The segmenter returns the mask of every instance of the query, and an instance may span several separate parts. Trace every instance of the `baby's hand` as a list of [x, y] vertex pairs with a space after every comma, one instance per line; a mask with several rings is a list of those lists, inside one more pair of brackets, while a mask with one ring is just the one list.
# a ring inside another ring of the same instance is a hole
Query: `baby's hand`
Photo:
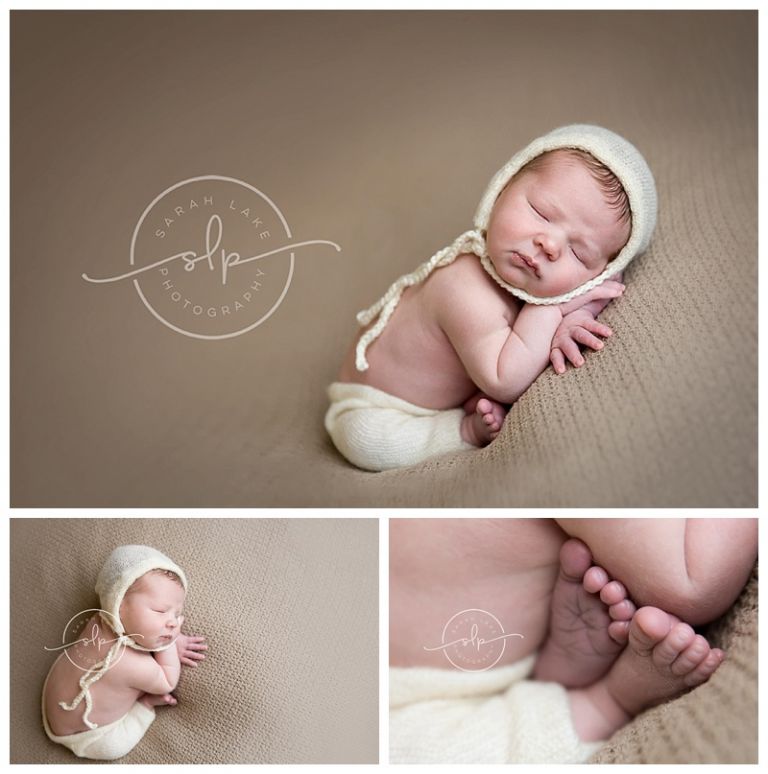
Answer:
[[565, 315], [553, 338], [550, 353], [550, 360], [556, 373], [563, 374], [566, 370], [566, 357], [575, 367], [579, 367], [585, 363], [580, 350], [579, 344], [589, 347], [594, 350], [601, 350], [605, 344], [597, 336], [608, 337], [612, 335], [612, 331], [608, 326], [598, 322], [590, 310], [584, 307]]
[[207, 650], [208, 646], [204, 642], [205, 636], [186, 635], [180, 633], [176, 639], [177, 650], [181, 664], [196, 667], [198, 662], [204, 659], [205, 655], [199, 651]]
[[619, 297], [623, 294], [625, 287], [623, 284], [614, 280], [608, 279], [589, 291], [568, 301], [558, 305], [564, 317], [574, 311], [579, 309], [593, 301], [607, 301], [611, 299]]

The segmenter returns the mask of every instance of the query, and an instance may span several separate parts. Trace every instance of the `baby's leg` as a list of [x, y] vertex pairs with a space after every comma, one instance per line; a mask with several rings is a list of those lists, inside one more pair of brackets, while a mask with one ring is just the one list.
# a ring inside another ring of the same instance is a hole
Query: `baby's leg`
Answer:
[[406, 467], [442, 454], [471, 449], [473, 445], [462, 438], [461, 429], [464, 412], [461, 408], [438, 410], [421, 407], [366, 385], [341, 383], [333, 383], [328, 390], [331, 403], [325, 417], [325, 426], [338, 451], [351, 462], [362, 469], [377, 471]]
[[579, 539], [570, 539], [560, 549], [560, 573], [553, 592], [548, 637], [538, 656], [534, 671], [534, 679], [557, 682], [568, 688], [588, 686], [604, 675], [612, 665], [627, 642], [630, 622], [636, 607], [627, 597], [626, 590], [622, 584], [611, 579], [602, 567], [594, 565], [589, 548]]
[[477, 447], [484, 447], [497, 437], [508, 410], [500, 403], [491, 399], [482, 392], [478, 392], [465, 402], [463, 407], [466, 414], [462, 421], [461, 428], [462, 439]]
[[157, 695], [145, 693], [137, 700], [139, 701], [149, 708], [157, 706], [175, 706], [177, 702], [176, 698], [171, 694]]
[[606, 739], [641, 711], [675, 697], [708, 680], [723, 661], [725, 654], [719, 649], [712, 649], [704, 637], [697, 635], [689, 625], [655, 607], [643, 607], [636, 613], [631, 622], [627, 646], [606, 676], [588, 688], [569, 690], [569, 696], [574, 726], [582, 741], [594, 741]]

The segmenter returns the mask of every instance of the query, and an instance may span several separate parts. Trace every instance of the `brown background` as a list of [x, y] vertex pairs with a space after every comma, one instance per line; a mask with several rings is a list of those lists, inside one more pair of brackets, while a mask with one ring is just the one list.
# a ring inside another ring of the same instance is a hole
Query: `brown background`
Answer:
[[[414, 12], [15, 12], [11, 14], [12, 264], [12, 504], [16, 506], [618, 506], [756, 506], [757, 12]], [[355, 328], [354, 313], [374, 301], [397, 275], [409, 271], [468, 227], [481, 194], [494, 171], [530, 139], [562, 124], [583, 121], [602, 124], [630, 138], [645, 154], [657, 178], [660, 200], [659, 226], [650, 251], [628, 271], [628, 294], [603, 316], [616, 332], [605, 352], [588, 357], [586, 367], [560, 378], [547, 371], [513, 409], [498, 440], [486, 450], [429, 462], [417, 469], [374, 475], [354, 470], [335, 453], [322, 428], [326, 389]], [[130, 236], [142, 210], [162, 189], [199, 173], [231, 175], [262, 189], [281, 207], [297, 239], [334, 239], [343, 252], [311, 247], [297, 254], [296, 272], [286, 300], [266, 323], [244, 336], [216, 343], [189, 339], [164, 327], [148, 313], [129, 284], [90, 286], [79, 277], [84, 270], [101, 277], [127, 270]]]
[[60, 645], [64, 624], [80, 611], [99, 606], [94, 587], [101, 566], [116, 545], [148, 544], [167, 554], [184, 569], [189, 582], [184, 631], [207, 637], [207, 658], [196, 668], [183, 668], [174, 709], [161, 708], [142, 741], [118, 763], [298, 763], [377, 763], [378, 753], [378, 519], [11, 519], [10, 670], [10, 763], [82, 763], [69, 750], [48, 740], [42, 727], [40, 699], [45, 676], [57, 656], [42, 647]]

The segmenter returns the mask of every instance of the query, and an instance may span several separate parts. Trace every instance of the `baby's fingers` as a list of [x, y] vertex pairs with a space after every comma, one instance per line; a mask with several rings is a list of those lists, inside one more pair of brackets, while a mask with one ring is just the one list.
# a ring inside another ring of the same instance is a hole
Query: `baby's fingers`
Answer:
[[565, 356], [575, 367], [579, 367], [584, 364], [584, 359], [576, 342], [571, 338], [566, 338], [561, 342], [560, 346]]
[[586, 319], [581, 323], [582, 327], [594, 334], [600, 336], [607, 338], [613, 335], [612, 329], [608, 326], [593, 319]]
[[550, 360], [554, 369], [557, 374], [562, 374], [566, 372], [565, 360], [562, 351], [558, 347], [551, 349], [550, 356]]
[[589, 347], [594, 350], [601, 350], [604, 346], [603, 342], [583, 327], [578, 327], [573, 329], [572, 335], [574, 339], [585, 346]]
[[199, 662], [205, 659], [205, 655], [198, 653], [191, 652], [187, 651], [180, 655], [180, 662], [185, 665], [194, 667], [198, 666], [198, 662]]
[[589, 301], [615, 298], [622, 295], [625, 289], [623, 284], [611, 280], [607, 280], [588, 292], [585, 297]]

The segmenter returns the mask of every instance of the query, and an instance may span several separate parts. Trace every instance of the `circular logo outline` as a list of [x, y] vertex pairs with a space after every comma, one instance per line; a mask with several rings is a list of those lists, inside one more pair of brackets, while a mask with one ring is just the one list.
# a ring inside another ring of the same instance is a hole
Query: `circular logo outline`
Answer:
[[[167, 327], [183, 335], [193, 338], [205, 340], [221, 340], [235, 337], [253, 330], [270, 317], [279, 307], [288, 291], [294, 271], [295, 261], [295, 254], [291, 250], [288, 275], [285, 285], [278, 299], [273, 305], [261, 318], [240, 330], [225, 334], [203, 334], [191, 332], [183, 329], [165, 319], [150, 303], [145, 296], [139, 284], [139, 280], [135, 277], [132, 281], [137, 293], [147, 309], [154, 317]], [[236, 183], [250, 190], [262, 198], [271, 206], [285, 229], [289, 240], [293, 236], [286, 220], [279, 208], [266, 194], [248, 183], [233, 177], [218, 175], [202, 175], [180, 181], [161, 192], [145, 209], [135, 226], [131, 241], [130, 252], [130, 265], [135, 266], [134, 257], [136, 240], [140, 229], [149, 212], [159, 200], [176, 189], [187, 184], [204, 180], [215, 180]]]
[[[468, 613], [481, 613], [487, 616], [496, 623], [503, 635], [505, 633], [503, 626], [497, 617], [485, 610], [474, 608], [470, 608], [461, 611], [452, 616], [445, 625], [441, 637], [443, 643], [445, 643], [447, 631], [452, 622], [456, 619]], [[504, 653], [506, 646], [506, 640], [502, 639], [500, 652], [496, 660], [492, 663], [481, 668], [466, 668], [458, 665], [452, 660], [447, 648], [442, 651], [451, 665], [463, 672], [476, 672], [485, 671], [495, 666], [501, 659]]]
[[[102, 609], [86, 609], [77, 613], [71, 617], [65, 626], [62, 635], [62, 645], [66, 645], [66, 633], [71, 623], [77, 618], [87, 613], [95, 612], [104, 614], [109, 616], [110, 620], [116, 620], [114, 615]], [[86, 672], [90, 671], [93, 667], [86, 669], [74, 662], [69, 653], [69, 646], [63, 650], [71, 664], [82, 671]], [[126, 648], [124, 643], [118, 650], [118, 654], [117, 658], [113, 660], [109, 667], [110, 668], [116, 665], [122, 657]], [[77, 647], [79, 640], [70, 647]]]

